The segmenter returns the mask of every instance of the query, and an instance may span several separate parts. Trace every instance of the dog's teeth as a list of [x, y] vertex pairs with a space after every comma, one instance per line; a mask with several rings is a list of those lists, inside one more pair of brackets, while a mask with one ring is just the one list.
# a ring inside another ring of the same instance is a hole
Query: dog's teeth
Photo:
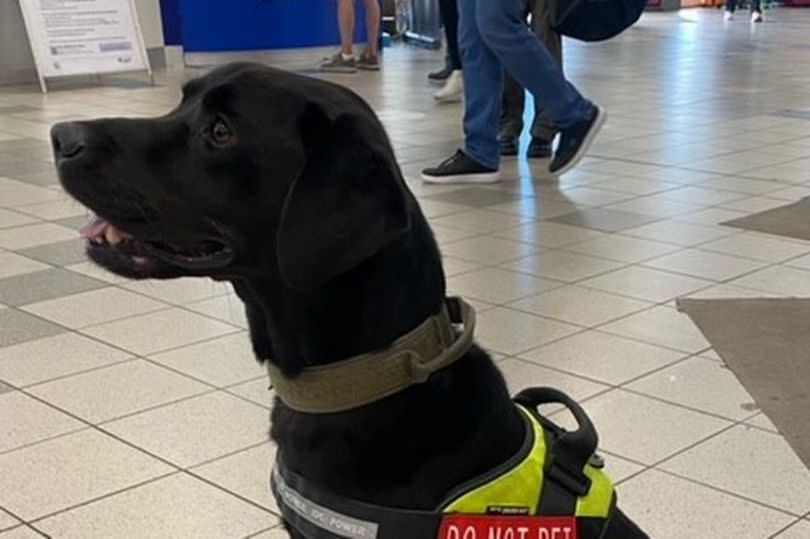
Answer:
[[105, 235], [105, 238], [110, 245], [114, 246], [120, 243], [124, 238], [122, 234], [114, 226], [110, 225], [106, 227], [104, 235]]

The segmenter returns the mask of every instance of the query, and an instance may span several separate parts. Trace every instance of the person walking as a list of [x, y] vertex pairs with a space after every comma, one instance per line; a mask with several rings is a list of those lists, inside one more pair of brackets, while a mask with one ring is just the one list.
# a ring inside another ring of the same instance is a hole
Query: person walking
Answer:
[[525, 0], [459, 0], [460, 23], [459, 38], [463, 69], [465, 110], [464, 121], [465, 147], [435, 167], [423, 170], [422, 179], [429, 183], [490, 183], [498, 181], [499, 160], [498, 127], [502, 104], [504, 68], [516, 78], [550, 114], [560, 133], [559, 145], [549, 167], [551, 173], [561, 175], [573, 168], [584, 156], [606, 119], [606, 114], [603, 109], [585, 98], [564, 77], [561, 70], [548, 50], [529, 29], [525, 22]]
[[[523, 130], [523, 119], [525, 104], [525, 90], [516, 79], [507, 72], [505, 78], [502, 115], [498, 140], [502, 157], [518, 155], [520, 137]], [[562, 72], [562, 38], [550, 25], [547, 0], [529, 0], [529, 12], [531, 16], [530, 28], [543, 43]], [[528, 158], [547, 159], [553, 156], [553, 142], [557, 134], [557, 129], [550, 114], [535, 101], [533, 122], [531, 128], [532, 137], [527, 152]]]
[[[763, 21], [763, 17], [761, 5], [761, 0], [750, 0], [750, 12], [751, 22], [756, 23], [760, 23]], [[738, 3], [738, 0], [726, 0], [724, 17], [726, 21], [730, 21], [734, 19], [734, 15], [736, 11]]]
[[441, 103], [452, 103], [461, 101], [463, 93], [462, 62], [459, 49], [458, 32], [459, 21], [458, 0], [439, 0], [440, 14], [444, 29], [447, 52], [447, 65], [449, 73], [443, 83], [443, 87], [434, 94], [434, 98]]
[[346, 73], [354, 73], [358, 69], [375, 71], [380, 69], [379, 58], [379, 44], [381, 17], [381, 11], [377, 0], [364, 0], [367, 29], [367, 43], [366, 48], [359, 58], [355, 58], [353, 47], [356, 22], [355, 9], [355, 0], [336, 0], [341, 46], [341, 50], [333, 56], [325, 59], [320, 66], [320, 70], [325, 72]]

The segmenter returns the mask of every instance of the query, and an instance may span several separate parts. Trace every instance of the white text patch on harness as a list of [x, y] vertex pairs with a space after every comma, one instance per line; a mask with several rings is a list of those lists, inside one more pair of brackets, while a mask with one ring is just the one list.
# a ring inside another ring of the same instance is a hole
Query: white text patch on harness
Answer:
[[479, 515], [447, 515], [442, 521], [438, 539], [578, 539], [576, 517], [546, 517]]

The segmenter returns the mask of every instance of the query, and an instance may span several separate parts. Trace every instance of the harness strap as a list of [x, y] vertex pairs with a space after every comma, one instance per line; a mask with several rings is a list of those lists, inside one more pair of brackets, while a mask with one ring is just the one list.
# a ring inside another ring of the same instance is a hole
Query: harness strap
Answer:
[[323, 489], [313, 487], [303, 478], [277, 463], [272, 473], [271, 486], [284, 519], [310, 539], [369, 539], [436, 538], [443, 516], [438, 512], [407, 510], [378, 506], [333, 495]]

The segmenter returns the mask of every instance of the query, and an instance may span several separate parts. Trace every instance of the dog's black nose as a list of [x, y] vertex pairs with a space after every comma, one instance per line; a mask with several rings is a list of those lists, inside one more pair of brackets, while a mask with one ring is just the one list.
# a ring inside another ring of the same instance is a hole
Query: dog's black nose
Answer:
[[55, 155], [57, 159], [62, 158], [70, 159], [79, 156], [86, 146], [86, 129], [80, 124], [72, 122], [56, 124], [51, 130], [51, 137]]

